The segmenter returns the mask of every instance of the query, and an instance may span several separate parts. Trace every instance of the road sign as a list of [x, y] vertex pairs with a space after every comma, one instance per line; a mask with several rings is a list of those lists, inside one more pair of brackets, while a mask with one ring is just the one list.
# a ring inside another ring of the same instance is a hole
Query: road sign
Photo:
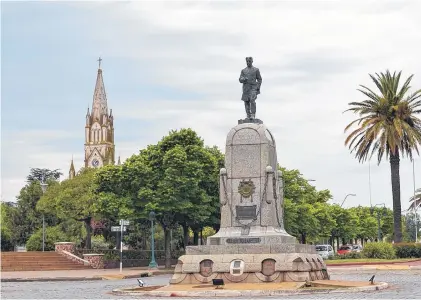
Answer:
[[[111, 229], [112, 232], [120, 232], [121, 230], [121, 226], [112, 226]], [[126, 226], [123, 226], [123, 231], [126, 232]]]
[[124, 220], [120, 220], [119, 224], [122, 225], [129, 225], [130, 223], [130, 221]]

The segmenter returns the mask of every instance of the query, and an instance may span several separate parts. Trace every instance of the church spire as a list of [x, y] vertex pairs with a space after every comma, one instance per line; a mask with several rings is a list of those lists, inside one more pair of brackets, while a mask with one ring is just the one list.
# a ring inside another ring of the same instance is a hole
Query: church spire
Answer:
[[85, 130], [85, 167], [92, 167], [96, 168], [115, 163], [114, 127], [113, 122], [114, 118], [111, 110], [108, 109], [107, 100], [103, 79], [103, 76], [101, 66], [102, 59], [98, 58], [98, 70], [95, 88], [93, 97], [93, 101], [91, 110], [87, 112]]
[[69, 175], [69, 179], [73, 179], [75, 176], [75, 172], [76, 174], [73, 160], [73, 156], [72, 155], [71, 166], [70, 164]]
[[101, 62], [102, 60], [100, 56], [98, 60], [99, 63], [96, 83], [94, 93], [93, 99], [92, 110], [91, 115], [93, 119], [100, 120], [103, 115], [108, 115], [108, 110], [106, 94], [103, 79], [101, 66]]
[[121, 165], [120, 155], [119, 157], [118, 155], [118, 160], [117, 165]]

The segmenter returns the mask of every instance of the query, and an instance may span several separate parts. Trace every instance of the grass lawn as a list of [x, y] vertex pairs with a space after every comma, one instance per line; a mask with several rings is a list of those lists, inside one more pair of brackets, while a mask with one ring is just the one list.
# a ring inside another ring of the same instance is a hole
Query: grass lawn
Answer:
[[345, 264], [350, 263], [348, 264], [355, 263], [373, 263], [378, 262], [387, 263], [402, 262], [406, 262], [411, 261], [420, 260], [419, 258], [407, 259], [409, 258], [404, 258], [402, 259], [389, 259], [391, 260], [385, 259], [347, 259], [329, 260], [325, 260], [326, 265], [335, 264]]

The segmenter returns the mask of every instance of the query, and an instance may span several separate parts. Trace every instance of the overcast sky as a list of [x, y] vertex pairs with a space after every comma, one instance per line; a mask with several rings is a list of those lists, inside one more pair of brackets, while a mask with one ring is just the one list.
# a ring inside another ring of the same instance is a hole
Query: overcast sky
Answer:
[[[77, 169], [83, 166], [84, 132], [86, 109], [91, 105], [97, 70], [97, 59], [101, 55], [104, 79], [109, 105], [115, 117], [116, 154], [124, 160], [149, 144], [155, 143], [170, 130], [190, 127], [197, 131], [207, 145], [217, 145], [223, 152], [227, 132], [245, 115], [238, 78], [247, 56], [253, 56], [255, 66], [261, 69], [263, 82], [257, 102], [257, 117], [263, 120], [276, 139], [279, 164], [291, 169], [298, 169], [320, 189], [331, 189], [334, 203], [341, 202], [348, 193], [355, 193], [357, 197], [349, 197], [344, 206], [369, 205], [368, 163], [360, 164], [344, 145], [344, 127], [355, 117], [350, 113], [342, 114], [349, 102], [365, 100], [357, 90], [359, 83], [373, 87], [368, 74], [387, 70], [403, 70], [404, 77], [415, 74], [412, 86], [421, 89], [421, 1], [380, 1], [280, 1], [262, 2], [219, 1], [161, 2], [157, 1], [117, 2], [2, 2], [2, 61], [2, 163], [2, 201], [14, 201], [31, 167], [60, 169], [67, 175], [72, 154]], [[379, 165], [371, 162], [372, 204], [385, 203], [391, 208], [390, 164], [385, 160]], [[401, 159], [401, 192], [403, 209], [408, 208], [408, 199], [413, 194], [412, 163], [407, 159]], [[418, 156], [415, 160], [416, 186], [421, 188], [421, 160]]]

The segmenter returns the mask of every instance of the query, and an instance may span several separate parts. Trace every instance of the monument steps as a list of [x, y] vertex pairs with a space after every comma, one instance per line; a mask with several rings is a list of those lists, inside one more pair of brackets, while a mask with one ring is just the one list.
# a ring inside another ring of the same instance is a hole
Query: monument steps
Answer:
[[33, 251], [29, 252], [1, 252], [1, 271], [35, 271], [58, 270], [90, 269], [90, 266], [86, 266], [70, 260], [66, 258], [60, 254], [56, 252], [52, 251], [44, 252]]

